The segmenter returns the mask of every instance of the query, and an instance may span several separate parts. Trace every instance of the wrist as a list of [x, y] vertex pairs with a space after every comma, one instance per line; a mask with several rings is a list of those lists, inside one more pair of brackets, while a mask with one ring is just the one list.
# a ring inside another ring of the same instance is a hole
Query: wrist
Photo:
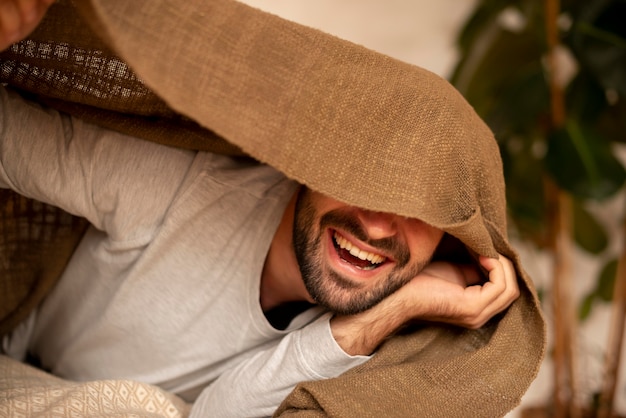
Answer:
[[397, 306], [393, 307], [391, 301], [383, 301], [378, 305], [367, 311], [354, 315], [337, 315], [332, 318], [330, 322], [331, 331], [338, 345], [349, 355], [371, 355], [384, 341], [387, 338], [397, 331], [410, 318], [406, 313], [406, 309], [401, 309]]

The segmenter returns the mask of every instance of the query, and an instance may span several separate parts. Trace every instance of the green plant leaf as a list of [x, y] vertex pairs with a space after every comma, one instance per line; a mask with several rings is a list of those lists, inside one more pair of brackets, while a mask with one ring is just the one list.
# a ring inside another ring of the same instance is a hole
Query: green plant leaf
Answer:
[[606, 137], [613, 142], [626, 143], [626, 135], [624, 134], [626, 131], [626, 101], [623, 97], [622, 99], [608, 107], [600, 116], [597, 121], [598, 131], [602, 133], [602, 135]]
[[516, 141], [521, 137], [530, 144], [534, 141], [537, 130], [542, 128], [541, 121], [548, 119], [549, 105], [549, 91], [539, 62], [527, 64], [525, 68], [518, 68], [510, 74], [510, 80], [506, 83], [500, 83], [494, 95], [495, 103], [484, 116], [486, 121], [492, 128], [499, 139], [506, 142], [509, 135]]
[[530, 240], [541, 249], [545, 244], [545, 230], [544, 226], [545, 210], [544, 180], [543, 175], [544, 170], [542, 161], [533, 152], [534, 141], [527, 137], [518, 137], [508, 136], [501, 140], [500, 147], [505, 177], [507, 186], [506, 191], [508, 210], [511, 216], [512, 224], [521, 238]]
[[590, 199], [601, 200], [611, 196], [621, 188], [626, 178], [626, 173], [623, 166], [612, 153], [609, 143], [591, 128], [579, 125], [575, 120], [568, 120], [564, 129], [556, 131], [550, 136], [548, 143], [548, 151], [546, 155], [546, 166], [550, 174], [560, 187], [583, 199]]
[[596, 301], [611, 302], [613, 298], [613, 289], [617, 272], [618, 260], [616, 259], [611, 259], [603, 267], [597, 279], [595, 288], [588, 294], [584, 298], [579, 308], [579, 319], [584, 320], [588, 318], [591, 313], [593, 306]]
[[624, 25], [624, 16], [626, 16], [626, 3], [622, 0], [598, 0], [587, 2], [580, 7], [577, 14], [574, 18], [574, 24], [570, 33], [566, 39], [569, 43], [574, 53], [585, 69], [594, 74], [605, 88], [614, 89], [622, 95], [626, 95], [626, 46], [626, 25]]
[[547, 128], [545, 122], [548, 118], [550, 100], [549, 92], [540, 58], [542, 51], [530, 33], [514, 33], [501, 31], [499, 36], [493, 40], [481, 63], [466, 81], [465, 96], [494, 132], [497, 139], [501, 146], [506, 146], [510, 142], [518, 142], [522, 140], [527, 146], [531, 146], [538, 136], [545, 137], [545, 132], [536, 132]]
[[567, 114], [570, 119], [573, 119], [585, 124], [594, 124], [597, 119], [606, 111], [609, 105], [606, 96], [605, 90], [603, 86], [599, 84], [597, 79], [585, 72], [579, 72], [575, 78], [570, 83], [567, 88], [566, 95]]
[[593, 215], [586, 210], [579, 200], [574, 199], [572, 210], [573, 214], [573, 229], [575, 241], [584, 249], [592, 254], [599, 254], [605, 250], [608, 244], [608, 237], [603, 227], [597, 221]]
[[615, 279], [617, 273], [617, 269], [618, 263], [617, 259], [613, 259], [606, 264], [602, 270], [598, 279], [596, 289], [594, 293], [597, 297], [603, 301], [607, 302], [611, 302], [613, 298]]
[[502, 29], [494, 20], [496, 18], [490, 15], [491, 20], [486, 27], [479, 28], [480, 32], [473, 35], [475, 39], [460, 62], [451, 78], [451, 82], [455, 85], [472, 105], [477, 108], [478, 113], [484, 115], [486, 111], [494, 106], [500, 106], [498, 97], [507, 86], [516, 85], [519, 78], [525, 78], [525, 74], [530, 71], [535, 73], [537, 68], [541, 68], [541, 57], [544, 50], [544, 44], [537, 40], [536, 34], [529, 30], [517, 33]]
[[499, 0], [482, 0], [477, 6], [472, 14], [463, 27], [458, 38], [458, 44], [464, 56], [467, 56], [467, 52], [473, 48], [486, 28], [492, 25], [497, 19], [502, 10], [510, 6], [509, 2], [503, 2]]
[[595, 295], [593, 294], [588, 294], [584, 299], [580, 306], [579, 311], [579, 320], [583, 321], [587, 319], [590, 315], [592, 310], [593, 305], [595, 301]]

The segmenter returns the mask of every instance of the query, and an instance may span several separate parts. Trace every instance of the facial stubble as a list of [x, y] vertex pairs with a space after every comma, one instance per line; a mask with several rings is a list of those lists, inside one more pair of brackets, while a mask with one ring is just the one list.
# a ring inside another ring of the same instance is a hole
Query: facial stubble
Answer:
[[[376, 240], [369, 240], [365, 231], [350, 210], [335, 209], [321, 215], [317, 213], [310, 190], [303, 187], [299, 192], [296, 203], [293, 233], [294, 250], [305, 287], [315, 302], [333, 312], [342, 315], [352, 315], [372, 308], [411, 280], [422, 270], [429, 260], [410, 260], [410, 253], [405, 244], [392, 237]], [[394, 267], [385, 279], [380, 281], [373, 286], [366, 286], [341, 275], [328, 266], [320, 246], [328, 228], [346, 231], [363, 241], [394, 256]]]

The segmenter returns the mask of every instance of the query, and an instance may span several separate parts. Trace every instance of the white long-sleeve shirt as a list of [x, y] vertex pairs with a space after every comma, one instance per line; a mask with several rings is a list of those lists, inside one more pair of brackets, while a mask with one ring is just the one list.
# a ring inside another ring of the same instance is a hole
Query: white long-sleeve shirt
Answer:
[[59, 376], [74, 380], [125, 378], [151, 383], [195, 401], [191, 416], [269, 416], [297, 382], [334, 377], [368, 358], [346, 355], [332, 338], [328, 314], [315, 307], [297, 316], [285, 331], [274, 329], [264, 316], [259, 303], [260, 278], [267, 251], [284, 210], [298, 185], [270, 167], [211, 154], [170, 148], [108, 131], [28, 102], [2, 88], [0, 92], [0, 186], [87, 218], [92, 224], [53, 291], [33, 315], [3, 341], [3, 351], [15, 357], [24, 357], [27, 352], [39, 359], [44, 368]]

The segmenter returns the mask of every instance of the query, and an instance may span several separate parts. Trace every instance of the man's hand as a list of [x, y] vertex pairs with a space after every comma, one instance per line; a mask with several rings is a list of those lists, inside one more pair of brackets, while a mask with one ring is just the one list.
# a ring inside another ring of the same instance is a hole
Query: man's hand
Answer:
[[356, 315], [348, 316], [335, 316], [331, 321], [331, 328], [336, 341], [350, 355], [369, 355], [390, 335], [407, 322], [413, 320], [435, 321], [457, 325], [473, 329], [479, 328], [495, 315], [506, 309], [520, 294], [516, 274], [511, 261], [501, 256], [497, 259], [479, 257], [480, 264], [488, 273], [488, 281], [481, 284], [482, 278], [478, 270], [471, 266], [461, 266], [446, 262], [433, 262], [410, 282], [395, 293], [370, 310]]
[[488, 281], [481, 285], [481, 274], [471, 266], [460, 266], [445, 262], [436, 262], [429, 265], [401, 291], [407, 299], [415, 302], [414, 307], [413, 317], [424, 320], [442, 322], [474, 329], [481, 328], [490, 318], [506, 309], [519, 295], [516, 273], [510, 260], [502, 256], [496, 259], [481, 256], [479, 260], [481, 265], [488, 273]]
[[33, 31], [43, 18], [48, 8], [56, 0], [0, 0], [0, 50], [4, 50], [12, 44], [25, 38]]

